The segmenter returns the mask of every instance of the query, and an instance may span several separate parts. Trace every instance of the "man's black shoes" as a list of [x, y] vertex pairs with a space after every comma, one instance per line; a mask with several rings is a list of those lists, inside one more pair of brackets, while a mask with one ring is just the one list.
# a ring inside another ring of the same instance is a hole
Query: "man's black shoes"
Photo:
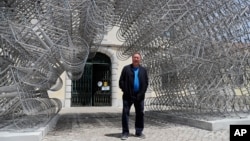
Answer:
[[136, 134], [136, 137], [140, 139], [145, 139], [147, 137], [145, 135], [141, 133], [142, 134]]
[[128, 139], [128, 134], [122, 134], [121, 139], [121, 140], [125, 140]]
[[[145, 139], [147, 137], [145, 135], [141, 133], [142, 134], [136, 134], [135, 137], [137, 137], [139, 139]], [[121, 136], [121, 140], [127, 140], [128, 138], [128, 134], [122, 134]]]

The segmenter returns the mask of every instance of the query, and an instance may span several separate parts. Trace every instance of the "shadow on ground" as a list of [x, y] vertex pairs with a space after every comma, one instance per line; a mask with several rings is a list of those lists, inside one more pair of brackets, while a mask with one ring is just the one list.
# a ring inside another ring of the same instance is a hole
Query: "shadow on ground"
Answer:
[[105, 136], [109, 137], [120, 138], [121, 137], [121, 133], [111, 133], [109, 134], [105, 134]]

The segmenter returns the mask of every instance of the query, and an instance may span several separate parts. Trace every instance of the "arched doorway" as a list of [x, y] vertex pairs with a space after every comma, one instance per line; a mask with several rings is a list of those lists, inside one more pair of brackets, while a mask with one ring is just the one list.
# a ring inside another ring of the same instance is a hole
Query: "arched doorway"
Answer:
[[72, 81], [71, 100], [71, 107], [82, 106], [111, 106], [112, 101], [111, 100], [111, 62], [110, 58], [106, 55], [102, 53], [97, 52], [94, 58], [88, 59], [82, 76], [81, 79]]

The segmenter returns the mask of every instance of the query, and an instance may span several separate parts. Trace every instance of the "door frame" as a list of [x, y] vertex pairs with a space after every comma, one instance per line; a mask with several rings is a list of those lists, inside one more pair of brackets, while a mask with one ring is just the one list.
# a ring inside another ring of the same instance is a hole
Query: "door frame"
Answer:
[[[117, 52], [118, 48], [117, 46], [113, 46], [105, 47], [107, 46], [102, 46], [96, 51], [107, 55], [111, 60], [111, 70], [112, 74], [111, 75], [112, 83], [111, 88], [112, 86], [112, 95], [111, 93], [112, 101], [112, 107], [121, 107], [122, 105], [121, 91], [119, 87], [118, 83], [116, 83], [121, 71], [119, 67], [120, 63], [124, 63], [125, 62], [120, 62], [116, 55], [116, 50]], [[64, 77], [63, 81], [64, 85], [64, 89], [62, 89], [62, 90], [64, 94], [63, 98], [61, 99], [62, 101], [63, 107], [68, 108], [72, 107], [71, 106], [71, 92], [72, 82], [68, 76], [65, 73], [61, 76]]]

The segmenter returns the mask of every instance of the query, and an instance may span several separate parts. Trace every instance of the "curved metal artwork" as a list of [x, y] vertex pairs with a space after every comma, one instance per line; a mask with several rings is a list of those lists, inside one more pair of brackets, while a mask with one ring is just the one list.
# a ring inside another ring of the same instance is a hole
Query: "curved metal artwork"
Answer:
[[249, 73], [250, 15], [250, 0], [153, 0], [32, 0], [1, 0], [0, 5], [0, 129], [7, 130], [19, 128], [23, 130], [43, 125], [59, 112], [62, 106], [60, 100], [49, 98], [47, 90], [58, 91], [62, 85], [61, 74], [65, 71], [72, 80], [79, 79], [83, 73], [86, 60], [94, 56], [105, 34], [114, 26], [120, 26], [116, 37], [124, 43], [117, 52], [117, 57], [122, 60], [128, 59], [134, 52], [141, 52], [143, 59], [143, 63], [147, 68], [151, 77], [150, 86], [157, 96], [146, 99], [146, 107], [152, 110], [177, 115], [199, 117], [199, 115], [234, 116], [245, 117], [250, 113], [249, 84]]
[[53, 98], [49, 98], [47, 90], [56, 91], [62, 87], [62, 82], [60, 75], [65, 71], [71, 80], [79, 79], [82, 75], [87, 58], [94, 54], [98, 47], [93, 44], [100, 44], [105, 33], [111, 29], [113, 13], [113, 1], [74, 0], [1, 0], [0, 3], [0, 130], [26, 130], [43, 126], [57, 114], [62, 107], [61, 101]]
[[250, 89], [249, 78], [250, 66], [249, 62], [250, 36], [250, 2], [247, 0], [213, 0], [209, 1], [205, 0], [157, 0], [153, 1], [147, 0], [136, 0], [132, 1], [123, 1], [117, 3], [119, 8], [116, 13], [120, 13], [120, 28], [117, 34], [118, 39], [124, 41], [123, 46], [117, 53], [118, 57], [123, 60], [128, 58], [134, 51], [141, 52], [144, 58], [144, 65], [148, 68], [151, 79], [151, 87], [156, 94], [156, 97], [147, 99], [146, 104], [148, 109], [154, 110], [176, 115], [196, 117], [202, 117], [202, 115], [211, 116], [229, 117], [233, 116], [246, 117], [250, 111], [250, 100], [249, 95]]

